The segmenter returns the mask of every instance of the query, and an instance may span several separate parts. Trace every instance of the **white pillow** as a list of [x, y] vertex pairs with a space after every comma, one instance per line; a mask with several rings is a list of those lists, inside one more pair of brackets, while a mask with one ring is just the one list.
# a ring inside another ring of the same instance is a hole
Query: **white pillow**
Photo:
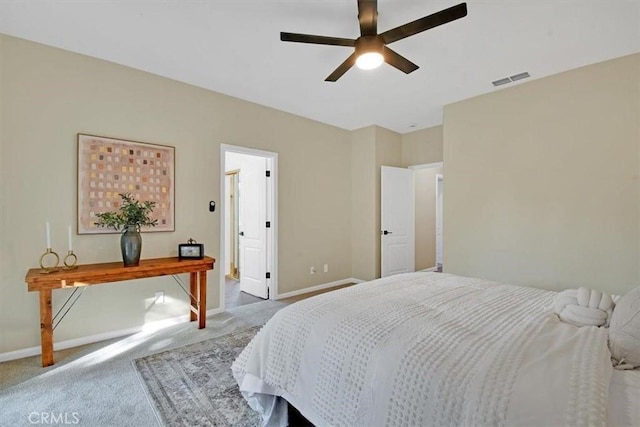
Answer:
[[635, 367], [640, 367], [640, 285], [620, 298], [616, 303], [611, 319], [609, 330], [609, 346], [613, 357], [617, 364], [628, 365]]

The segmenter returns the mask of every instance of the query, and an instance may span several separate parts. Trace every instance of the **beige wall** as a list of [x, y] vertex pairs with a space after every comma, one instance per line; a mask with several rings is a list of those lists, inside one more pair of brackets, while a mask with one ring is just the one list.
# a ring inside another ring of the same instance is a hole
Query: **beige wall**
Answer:
[[435, 267], [436, 263], [436, 239], [435, 235], [436, 213], [436, 174], [442, 174], [442, 166], [433, 168], [415, 170], [415, 267], [417, 271], [429, 268]]
[[376, 228], [375, 216], [371, 214], [376, 211], [376, 191], [375, 187], [376, 177], [375, 160], [376, 150], [375, 128], [374, 126], [352, 131], [351, 183], [352, 204], [344, 209], [350, 209], [352, 216], [352, 277], [362, 280], [371, 280], [376, 278], [376, 242], [379, 238]]
[[[10, 37], [0, 35], [0, 142], [1, 212], [0, 353], [39, 345], [38, 295], [27, 292], [23, 277], [29, 268], [35, 267], [44, 248], [44, 225], [47, 218], [51, 223], [53, 247], [60, 252], [66, 248], [66, 226], [76, 224], [76, 133], [82, 132], [176, 146], [176, 232], [143, 234], [143, 258], [176, 255], [177, 244], [192, 236], [205, 244], [207, 254], [217, 257], [220, 246], [219, 213], [208, 213], [208, 200], [220, 201], [220, 143], [252, 147], [279, 153], [279, 293], [284, 293], [327, 282], [351, 277], [351, 136], [349, 132], [278, 111], [107, 62]], [[54, 334], [57, 341], [137, 327], [149, 321], [187, 314], [186, 297], [169, 277], [89, 287]], [[118, 235], [74, 235], [75, 249], [81, 263], [115, 261], [120, 259]], [[218, 271], [209, 273], [208, 309], [218, 308]], [[330, 264], [330, 272], [309, 276], [309, 265]], [[152, 305], [154, 291], [165, 290], [168, 303]], [[59, 307], [67, 291], [55, 291], [54, 304]]]
[[[412, 165], [438, 162], [442, 161], [442, 126], [425, 129], [402, 135], [378, 126], [370, 126], [352, 132], [352, 245], [353, 277], [364, 280], [370, 280], [381, 276], [381, 243], [379, 234], [381, 227], [380, 206], [381, 202], [380, 195], [381, 166], [405, 167]], [[432, 268], [435, 264], [435, 169], [416, 171], [416, 269]], [[442, 168], [437, 168], [438, 173], [442, 173]], [[434, 182], [429, 181], [428, 175], [432, 177]]]
[[444, 268], [446, 272], [552, 289], [583, 286], [623, 293], [640, 283], [640, 207], [639, 179], [640, 173], [640, 55], [636, 54], [566, 72], [446, 106], [444, 112], [444, 172], [445, 180], [444, 233]]
[[[4, 156], [5, 149], [3, 139], [4, 132], [3, 128], [5, 108], [2, 100], [5, 99], [3, 80], [4, 68], [4, 50], [0, 45], [0, 301], [6, 301], [9, 296], [5, 289], [5, 283], [9, 283], [9, 248], [3, 243], [5, 239], [4, 234], [6, 227], [5, 221], [7, 206], [7, 199], [6, 195], [8, 188], [5, 177], [7, 170], [4, 166], [5, 163]], [[0, 347], [4, 340], [3, 336], [6, 325], [0, 321]], [[0, 320], [2, 315], [0, 313]]]
[[380, 239], [380, 195], [381, 165], [401, 167], [401, 160], [402, 142], [400, 134], [377, 126], [370, 126], [352, 132], [352, 243], [353, 277], [363, 280], [369, 280], [380, 277], [381, 254]]
[[414, 165], [434, 163], [443, 161], [443, 126], [436, 126], [401, 135], [402, 153], [402, 165], [405, 167]]

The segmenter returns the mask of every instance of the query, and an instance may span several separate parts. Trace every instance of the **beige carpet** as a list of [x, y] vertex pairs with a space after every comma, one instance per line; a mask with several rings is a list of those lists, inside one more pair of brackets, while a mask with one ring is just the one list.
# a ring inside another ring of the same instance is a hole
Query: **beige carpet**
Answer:
[[[56, 364], [46, 368], [42, 368], [40, 356], [31, 357], [0, 363], [0, 426], [32, 426], [34, 420], [51, 419], [51, 413], [57, 418], [66, 416], [68, 420], [79, 422], [73, 425], [94, 427], [151, 426], [162, 425], [131, 361], [139, 358], [226, 335], [243, 328], [262, 325], [278, 310], [288, 304], [315, 294], [315, 292], [279, 301], [264, 301], [231, 309], [227, 312], [208, 317], [206, 329], [197, 329], [193, 323], [182, 323], [157, 331], [150, 331], [55, 352]], [[316, 293], [327, 292], [333, 288]]]
[[65, 417], [70, 421], [78, 420], [76, 426], [101, 427], [112, 427], [132, 426], [140, 427], [165, 425], [159, 420], [133, 364], [132, 360], [172, 349], [223, 336], [238, 330], [262, 325], [278, 310], [287, 304], [277, 301], [265, 301], [232, 309], [228, 312], [209, 317], [206, 329], [199, 329], [192, 323], [182, 323], [157, 331], [143, 332], [129, 336], [55, 352], [56, 365], [42, 369], [40, 356], [0, 363], [0, 426], [32, 426], [34, 420], [38, 420]]
[[[146, 332], [55, 352], [56, 364], [50, 367], [42, 368], [40, 356], [0, 363], [0, 426], [33, 426], [33, 420], [62, 416], [72, 421], [78, 420], [76, 426], [103, 427], [134, 426], [138, 427], [162, 425], [133, 365], [132, 360], [229, 334], [239, 329], [262, 325], [276, 312], [285, 305], [317, 293], [298, 296], [280, 301], [263, 301], [231, 309], [227, 312], [208, 317], [206, 329], [197, 329], [193, 323], [181, 323], [161, 330]], [[318, 292], [326, 292], [335, 288]]]

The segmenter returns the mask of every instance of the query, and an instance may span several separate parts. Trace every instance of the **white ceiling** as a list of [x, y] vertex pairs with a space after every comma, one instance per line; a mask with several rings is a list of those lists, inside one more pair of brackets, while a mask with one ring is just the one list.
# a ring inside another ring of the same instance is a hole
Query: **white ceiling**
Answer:
[[[336, 84], [323, 81], [351, 52], [350, 48], [280, 42], [279, 32], [284, 31], [352, 38], [359, 36], [356, 0], [0, 0], [0, 32], [125, 65], [347, 129], [355, 129], [374, 124], [402, 133], [441, 124], [443, 105], [495, 90], [490, 81], [526, 71], [535, 79], [578, 67], [640, 51], [640, 0], [467, 0], [469, 16], [389, 45], [421, 68], [408, 76], [388, 65], [369, 71], [352, 68]], [[457, 4], [461, 0], [379, 0], [378, 28], [381, 32]]]

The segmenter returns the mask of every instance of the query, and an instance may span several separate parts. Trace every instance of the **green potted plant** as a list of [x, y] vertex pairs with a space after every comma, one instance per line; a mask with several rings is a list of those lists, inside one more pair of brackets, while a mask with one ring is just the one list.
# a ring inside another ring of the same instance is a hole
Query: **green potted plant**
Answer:
[[141, 202], [133, 198], [130, 193], [120, 193], [121, 204], [117, 212], [105, 212], [95, 214], [99, 219], [97, 225], [103, 227], [111, 227], [118, 231], [123, 231], [120, 242], [123, 259], [125, 267], [139, 265], [141, 251], [142, 239], [140, 233], [141, 227], [155, 227], [157, 224], [157, 219], [152, 219], [150, 216], [156, 204], [154, 201], [147, 201]]

